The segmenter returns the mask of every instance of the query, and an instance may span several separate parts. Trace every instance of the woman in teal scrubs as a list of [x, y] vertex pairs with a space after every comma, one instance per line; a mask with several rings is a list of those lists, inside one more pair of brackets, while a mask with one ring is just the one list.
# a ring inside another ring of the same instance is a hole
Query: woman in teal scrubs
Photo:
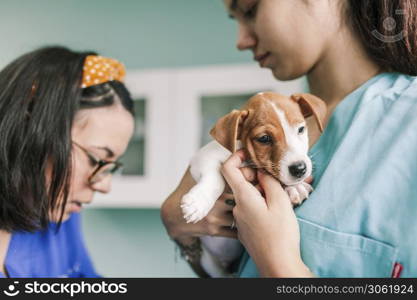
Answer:
[[[162, 217], [170, 235], [181, 247], [195, 270], [204, 270], [205, 266], [200, 264], [201, 251], [196, 251], [200, 235], [238, 236], [247, 250], [238, 264], [238, 275], [242, 277], [266, 276], [271, 277], [408, 277], [417, 276], [417, 259], [414, 242], [417, 232], [417, 134], [417, 53], [417, 19], [412, 17], [415, 4], [401, 0], [362, 1], [350, 0], [287, 0], [225, 0], [226, 9], [239, 25], [237, 45], [239, 50], [251, 50], [261, 67], [269, 68], [278, 80], [289, 80], [306, 75], [311, 93], [325, 100], [328, 106], [325, 130], [321, 136], [313, 123], [309, 122], [310, 152], [314, 164], [313, 183], [314, 191], [302, 205], [294, 210], [279, 183], [266, 174], [258, 173], [257, 177], [265, 192], [265, 198], [250, 184], [251, 171], [238, 169], [245, 155], [241, 152], [235, 153], [224, 165], [222, 171], [233, 192], [236, 206], [221, 205], [232, 196], [227, 194], [221, 197], [205, 222], [191, 225], [182, 221], [176, 208], [181, 197], [194, 184], [187, 171], [178, 189], [167, 199], [162, 208]], [[231, 211], [238, 231], [229, 228]]]

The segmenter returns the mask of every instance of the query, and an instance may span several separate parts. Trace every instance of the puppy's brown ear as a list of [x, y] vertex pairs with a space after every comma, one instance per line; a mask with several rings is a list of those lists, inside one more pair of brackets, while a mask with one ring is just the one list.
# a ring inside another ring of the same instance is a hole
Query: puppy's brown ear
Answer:
[[304, 117], [308, 117], [314, 115], [319, 127], [320, 131], [323, 132], [323, 124], [325, 120], [326, 116], [327, 108], [326, 103], [321, 99], [311, 94], [305, 93], [300, 94], [294, 94], [290, 97], [298, 103], [304, 116]]
[[248, 110], [239, 111], [241, 110], [233, 110], [233, 111], [219, 119], [211, 130], [210, 133], [211, 136], [224, 147], [233, 153], [236, 151], [236, 147], [237, 141], [240, 137], [240, 128], [244, 120], [248, 114]]

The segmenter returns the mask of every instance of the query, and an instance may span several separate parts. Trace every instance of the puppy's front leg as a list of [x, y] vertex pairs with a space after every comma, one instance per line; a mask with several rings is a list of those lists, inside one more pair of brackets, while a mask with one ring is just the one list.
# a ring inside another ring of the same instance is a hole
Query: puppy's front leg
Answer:
[[189, 222], [195, 223], [199, 221], [205, 217], [210, 211], [214, 205], [216, 200], [220, 197], [225, 187], [225, 183], [221, 175], [221, 174], [217, 173], [206, 174], [202, 175], [199, 182], [182, 198], [181, 207], [185, 218], [188, 224]]
[[201, 220], [207, 215], [223, 192], [225, 187], [225, 182], [220, 171], [221, 164], [230, 156], [230, 152], [215, 141], [212, 141], [199, 150], [192, 160], [190, 170], [192, 176], [197, 183], [187, 194], [182, 197], [181, 206], [186, 221], [195, 223]]

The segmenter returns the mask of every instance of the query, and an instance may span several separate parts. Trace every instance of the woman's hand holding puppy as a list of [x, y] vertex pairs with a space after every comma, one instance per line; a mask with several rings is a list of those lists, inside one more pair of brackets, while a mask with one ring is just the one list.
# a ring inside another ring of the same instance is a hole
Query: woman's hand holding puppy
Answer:
[[236, 204], [232, 211], [238, 231], [238, 237], [254, 260], [259, 269], [261, 275], [267, 277], [309, 277], [314, 276], [303, 263], [300, 254], [300, 237], [298, 223], [288, 196], [279, 182], [269, 175], [258, 171], [257, 176], [261, 192], [247, 180], [239, 168], [245, 159], [244, 151], [237, 151], [222, 165], [222, 173], [232, 190]]

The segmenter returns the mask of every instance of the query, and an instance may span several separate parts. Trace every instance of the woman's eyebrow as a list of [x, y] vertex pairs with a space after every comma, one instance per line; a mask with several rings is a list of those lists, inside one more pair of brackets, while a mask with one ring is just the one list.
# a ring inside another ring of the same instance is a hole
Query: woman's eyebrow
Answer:
[[95, 146], [95, 148], [106, 151], [107, 153], [106, 157], [109, 158], [114, 157], [115, 155], [115, 154], [110, 148], [106, 147], [101, 147]]
[[230, 7], [229, 6], [230, 11], [232, 11], [236, 10], [237, 6], [237, 4], [238, 0], [232, 0]]
[[[232, 1], [229, 7], [229, 11], [232, 12], [236, 10], [238, 6], [238, 0], [232, 0]], [[229, 14], [229, 18], [234, 19], [234, 17], [230, 12]]]

